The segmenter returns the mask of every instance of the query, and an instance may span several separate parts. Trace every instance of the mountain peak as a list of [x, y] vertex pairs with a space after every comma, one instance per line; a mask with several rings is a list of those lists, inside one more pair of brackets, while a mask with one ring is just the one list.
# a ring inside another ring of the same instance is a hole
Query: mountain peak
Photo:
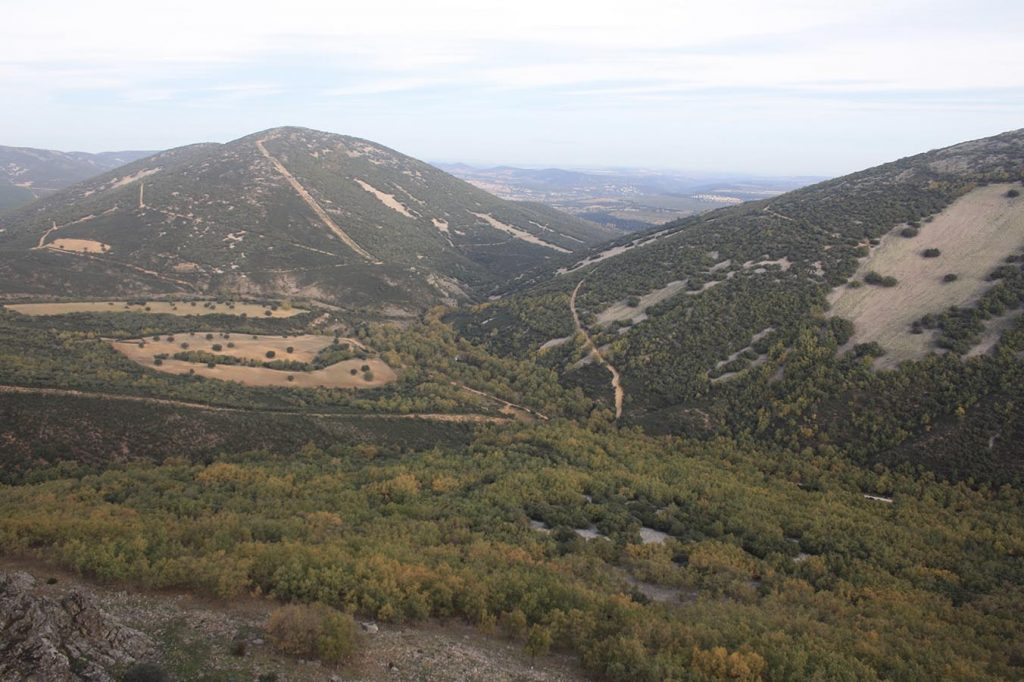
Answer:
[[[31, 264], [50, 275], [37, 279], [36, 291], [74, 287], [85, 281], [127, 293], [170, 290], [233, 294], [243, 293], [304, 296], [365, 310], [397, 305], [409, 310], [481, 296], [497, 283], [616, 235], [614, 230], [582, 221], [544, 207], [503, 201], [432, 166], [368, 140], [287, 125], [254, 133], [222, 145], [200, 144], [168, 150], [77, 185], [4, 218], [0, 242], [0, 270], [12, 274]], [[87, 253], [68, 252], [67, 244], [101, 244]], [[23, 287], [26, 279], [12, 275], [10, 287]]]

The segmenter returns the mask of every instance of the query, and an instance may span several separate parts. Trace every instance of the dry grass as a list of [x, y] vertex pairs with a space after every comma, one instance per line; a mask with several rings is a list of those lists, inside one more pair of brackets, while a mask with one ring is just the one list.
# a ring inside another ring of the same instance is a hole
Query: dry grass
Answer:
[[[986, 276], [1009, 255], [1019, 251], [1024, 244], [1024, 198], [1010, 199], [1004, 195], [1012, 185], [1002, 184], [978, 188], [957, 200], [930, 223], [925, 223], [917, 237], [908, 239], [899, 235], [900, 226], [884, 237], [855, 274], [858, 280], [870, 271], [897, 278], [899, 284], [890, 288], [865, 285], [859, 288], [839, 287], [830, 294], [831, 315], [851, 319], [856, 331], [847, 346], [873, 341], [879, 343], [887, 353], [878, 363], [878, 367], [892, 367], [904, 360], [920, 358], [932, 350], [930, 334], [913, 335], [909, 331], [911, 323], [928, 313], [939, 313], [954, 305], [963, 306], [977, 300], [992, 284]], [[939, 248], [942, 255], [936, 258], [923, 258], [921, 252], [928, 248]], [[957, 273], [958, 280], [943, 284], [942, 279], [946, 273]]]
[[[170, 342], [165, 334], [159, 341], [147, 340], [142, 347], [139, 339], [112, 341], [113, 347], [134, 361], [158, 371], [175, 374], [190, 373], [209, 378], [232, 381], [251, 386], [267, 386], [361, 388], [379, 387], [395, 380], [398, 376], [386, 363], [378, 359], [350, 359], [313, 372], [291, 371], [236, 365], [217, 365], [211, 368], [205, 364], [168, 358], [159, 365], [154, 364], [154, 355], [166, 353], [171, 355], [184, 351], [201, 351], [267, 362], [266, 353], [274, 350], [276, 360], [312, 361], [317, 352], [331, 343], [334, 337], [309, 335], [286, 337], [232, 334], [226, 339], [216, 334], [213, 340], [207, 340], [204, 333], [193, 336], [178, 334]], [[367, 365], [372, 373], [372, 380], [367, 380], [362, 370]], [[356, 341], [342, 338], [341, 343], [350, 343], [362, 347]], [[223, 348], [217, 352], [212, 349], [213, 344], [220, 344]], [[189, 343], [187, 350], [181, 347], [181, 343]], [[228, 348], [228, 342], [235, 343], [235, 348]], [[287, 353], [287, 347], [293, 347], [293, 353]]]
[[[213, 333], [213, 339], [206, 339], [206, 332], [197, 332], [192, 334], [161, 335], [158, 341], [150, 337], [145, 340], [145, 356], [151, 360], [153, 355], [160, 353], [173, 353], [182, 351], [181, 343], [189, 343], [188, 350], [207, 352], [244, 359], [265, 361], [267, 351], [273, 351], [276, 359], [311, 362], [320, 350], [332, 343], [334, 337], [319, 335], [278, 336], [228, 333], [226, 338], [220, 333]], [[342, 338], [339, 343], [347, 343], [357, 348], [364, 348], [356, 339]], [[116, 342], [138, 346], [139, 339]], [[219, 345], [222, 349], [214, 350], [213, 345]], [[287, 352], [288, 347], [292, 348], [292, 353]]]
[[606, 325], [614, 321], [630, 321], [635, 324], [647, 318], [646, 310], [658, 303], [667, 299], [685, 289], [688, 281], [674, 281], [663, 287], [652, 291], [639, 297], [639, 302], [637, 306], [629, 306], [626, 300], [619, 301], [597, 314], [595, 322], [599, 325]]
[[98, 241], [85, 239], [59, 238], [45, 245], [45, 248], [81, 253], [105, 253], [110, 251], [111, 247], [107, 244]]
[[232, 307], [221, 303], [214, 303], [212, 307], [204, 307], [205, 301], [184, 302], [166, 301], [150, 301], [144, 306], [130, 305], [125, 301], [91, 301], [82, 302], [7, 304], [5, 308], [22, 314], [34, 316], [97, 312], [147, 312], [155, 314], [170, 314], [180, 316], [220, 314], [225, 315], [246, 315], [252, 317], [266, 317], [285, 318], [308, 312], [307, 310], [295, 308], [271, 310], [270, 306], [250, 303], [234, 303]]

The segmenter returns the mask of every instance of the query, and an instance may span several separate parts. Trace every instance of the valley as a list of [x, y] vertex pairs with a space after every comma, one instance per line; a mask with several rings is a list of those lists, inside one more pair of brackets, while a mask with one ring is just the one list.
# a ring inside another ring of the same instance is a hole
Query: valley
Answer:
[[[1013, 679], [1020, 671], [1014, 635], [1020, 628], [1024, 402], [1024, 202], [1024, 132], [1018, 131], [913, 156], [836, 179], [626, 233], [531, 204], [504, 201], [374, 142], [299, 128], [277, 128], [220, 145], [190, 145], [137, 161], [0, 216], [0, 554], [5, 571], [31, 569], [38, 598], [77, 589], [154, 641], [134, 662], [152, 662], [176, 678], [247, 679], [272, 672], [282, 679], [832, 679], [849, 670], [851, 679]], [[294, 631], [321, 632], [296, 644]]]

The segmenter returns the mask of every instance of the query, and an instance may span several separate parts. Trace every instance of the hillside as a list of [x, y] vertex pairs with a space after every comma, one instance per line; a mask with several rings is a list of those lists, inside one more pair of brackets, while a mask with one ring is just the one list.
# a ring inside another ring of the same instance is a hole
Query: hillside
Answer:
[[49, 195], [71, 185], [150, 155], [151, 151], [129, 151], [96, 153], [72, 152], [5, 146], [0, 145], [0, 212], [16, 208], [41, 197]]
[[[612, 410], [621, 399], [623, 420], [656, 430], [698, 434], [746, 434], [792, 446], [830, 448], [840, 443], [854, 458], [921, 461], [922, 456], [944, 473], [984, 470], [990, 476], [1013, 478], [1024, 472], [1017, 448], [1024, 423], [1016, 411], [998, 424], [989, 418], [994, 405], [1013, 405], [1021, 389], [1006, 378], [1021, 373], [1020, 352], [1023, 234], [1024, 131], [1016, 131], [907, 158], [783, 195], [682, 220], [591, 252], [574, 265], [537, 274], [528, 284], [510, 287], [506, 296], [450, 318], [463, 333], [500, 354], [533, 358], [558, 371], [565, 385], [582, 387]], [[973, 447], [971, 464], [959, 457], [960, 448]], [[574, 329], [572, 312], [577, 313], [582, 325]], [[942, 447], [919, 450], [925, 441]]]
[[544, 206], [506, 202], [417, 160], [368, 141], [299, 128], [277, 128], [221, 145], [193, 145], [163, 152], [75, 186], [2, 218], [0, 265], [5, 294], [45, 294], [67, 296], [148, 295], [175, 292], [312, 298], [349, 309], [409, 313], [439, 302], [455, 303], [487, 292], [495, 283], [515, 278], [520, 272], [618, 235], [614, 230], [566, 216]]
[[[296, 145], [321, 134], [290, 130], [231, 143], [180, 148], [68, 191], [76, 211], [38, 233], [33, 213], [58, 211], [43, 199], [5, 237], [8, 270], [43, 290], [62, 271], [69, 286], [221, 290], [212, 269], [314, 248], [334, 254], [347, 278], [317, 280], [319, 303], [176, 293], [164, 298], [15, 302], [0, 308], [0, 566], [16, 560], [36, 567], [39, 604], [67, 590], [96, 594], [119, 621], [153, 638], [153, 649], [132, 658], [172, 679], [248, 679], [278, 671], [306, 678], [427, 679], [571, 679], [579, 674], [602, 680], [1019, 679], [1023, 668], [1018, 642], [1024, 616], [1024, 532], [1020, 483], [1024, 481], [1024, 351], [1021, 188], [1024, 133], [1013, 133], [899, 161], [763, 202], [741, 205], [566, 254], [525, 238], [560, 240], [568, 232], [505, 234], [480, 214], [510, 226], [523, 207], [485, 196], [468, 205], [456, 179], [414, 185], [369, 143], [327, 137], [355, 154], [318, 167], [325, 146]], [[507, 236], [489, 255], [521, 248], [521, 278], [486, 279], [487, 302], [429, 310], [400, 320], [352, 314], [387, 302], [366, 292], [379, 271], [390, 277], [406, 310], [435, 299], [422, 274], [449, 262], [475, 269], [464, 239], [488, 230]], [[431, 252], [424, 245], [435, 219], [449, 221], [451, 246]], [[182, 590], [203, 601], [202, 615], [176, 597]], [[103, 664], [114, 680], [126, 671], [117, 662]], [[373, 210], [369, 230], [355, 212]]]

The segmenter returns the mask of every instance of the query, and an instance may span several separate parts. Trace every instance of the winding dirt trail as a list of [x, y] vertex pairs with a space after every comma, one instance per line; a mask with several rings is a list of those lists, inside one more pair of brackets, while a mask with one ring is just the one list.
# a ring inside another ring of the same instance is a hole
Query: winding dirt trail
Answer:
[[502, 405], [504, 413], [510, 412], [514, 414], [523, 413], [536, 417], [544, 421], [548, 421], [549, 417], [538, 411], [528, 407], [510, 402], [488, 393], [470, 387], [464, 384], [453, 381], [452, 385], [456, 386], [468, 392], [484, 397], [488, 398]]
[[365, 259], [375, 265], [380, 265], [384, 263], [377, 259], [371, 254], [360, 246], [339, 226], [333, 220], [296, 178], [292, 175], [282, 163], [267, 150], [263, 143], [270, 138], [265, 138], [256, 141], [256, 145], [263, 156], [269, 160], [277, 171], [292, 187], [314, 212], [323, 223], [329, 229], [351, 249]]
[[82, 391], [71, 389], [39, 388], [9, 385], [0, 385], [0, 393], [29, 394], [87, 398], [144, 403], [222, 413], [249, 413], [329, 418], [419, 419], [423, 420], [447, 422], [506, 423], [513, 421], [509, 418], [489, 415], [450, 413], [411, 413], [407, 414], [316, 412], [289, 410], [249, 409], [218, 406], [172, 399]]
[[586, 341], [590, 348], [590, 354], [595, 360], [609, 371], [612, 377], [611, 382], [614, 394], [615, 412], [615, 418], [619, 419], [622, 415], [625, 394], [621, 386], [621, 376], [619, 372], [602, 354], [594, 343], [586, 329], [582, 324], [576, 308], [576, 297], [585, 280], [581, 280], [572, 292], [570, 299], [570, 307], [576, 330], [584, 335]]
[[55, 221], [52, 221], [52, 227], [48, 229], [40, 238], [36, 247], [36, 249], [43, 249], [46, 245], [46, 238], [53, 232], [59, 229], [59, 226], [56, 225]]

